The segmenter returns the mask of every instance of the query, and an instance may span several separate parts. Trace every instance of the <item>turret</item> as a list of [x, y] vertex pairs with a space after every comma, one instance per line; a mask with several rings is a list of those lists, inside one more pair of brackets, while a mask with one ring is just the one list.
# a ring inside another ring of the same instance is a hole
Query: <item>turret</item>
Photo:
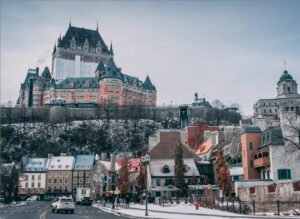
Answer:
[[283, 98], [296, 97], [300, 95], [297, 92], [297, 84], [295, 80], [293, 78], [288, 72], [286, 69], [281, 76], [277, 84], [277, 98]]
[[112, 43], [111, 41], [110, 49], [109, 53], [113, 56], [114, 54], [112, 44]]
[[41, 75], [43, 80], [47, 82], [50, 80], [51, 80], [51, 74], [48, 67], [45, 67], [43, 73], [42, 71], [42, 75]]

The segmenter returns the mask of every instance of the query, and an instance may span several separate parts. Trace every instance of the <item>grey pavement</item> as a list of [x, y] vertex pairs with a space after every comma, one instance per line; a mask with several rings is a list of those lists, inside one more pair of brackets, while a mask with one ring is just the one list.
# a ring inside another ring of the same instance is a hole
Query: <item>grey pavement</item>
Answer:
[[8, 205], [0, 208], [0, 219], [50, 219], [54, 218], [61, 219], [85, 219], [89, 218], [94, 219], [98, 218], [105, 219], [128, 219], [128, 217], [123, 216], [105, 212], [99, 209], [89, 206], [84, 206], [76, 205], [74, 214], [67, 213], [61, 212], [63, 213], [52, 213], [50, 206], [51, 202], [47, 201], [34, 201], [27, 204], [28, 205], [18, 206], [10, 206]]

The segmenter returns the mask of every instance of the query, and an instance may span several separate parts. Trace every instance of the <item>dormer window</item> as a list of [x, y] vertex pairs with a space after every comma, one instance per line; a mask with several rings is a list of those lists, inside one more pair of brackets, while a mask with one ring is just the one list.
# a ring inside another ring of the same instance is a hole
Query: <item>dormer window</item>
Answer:
[[165, 173], [170, 173], [170, 169], [168, 165], [164, 165], [162, 169], [162, 172]]
[[83, 164], [80, 164], [80, 168], [83, 168]]

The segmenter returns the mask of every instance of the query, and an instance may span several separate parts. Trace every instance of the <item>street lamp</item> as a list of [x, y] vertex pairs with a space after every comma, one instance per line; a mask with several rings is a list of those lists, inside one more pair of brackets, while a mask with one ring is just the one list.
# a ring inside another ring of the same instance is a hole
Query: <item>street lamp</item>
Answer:
[[150, 156], [146, 154], [146, 155], [142, 157], [142, 162], [144, 163], [145, 167], [145, 173], [146, 181], [145, 179], [146, 184], [145, 182], [146, 186], [145, 184], [146, 196], [145, 194], [146, 203], [145, 216], [148, 216], [148, 198], [147, 183], [147, 165], [148, 165], [150, 160]]

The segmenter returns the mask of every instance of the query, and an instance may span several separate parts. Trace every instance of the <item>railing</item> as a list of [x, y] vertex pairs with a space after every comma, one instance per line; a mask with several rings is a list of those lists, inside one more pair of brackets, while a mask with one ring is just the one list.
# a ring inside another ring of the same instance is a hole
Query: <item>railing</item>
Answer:
[[270, 161], [268, 157], [260, 157], [262, 158], [258, 158], [254, 160], [254, 168], [256, 168], [264, 166], [270, 166]]

